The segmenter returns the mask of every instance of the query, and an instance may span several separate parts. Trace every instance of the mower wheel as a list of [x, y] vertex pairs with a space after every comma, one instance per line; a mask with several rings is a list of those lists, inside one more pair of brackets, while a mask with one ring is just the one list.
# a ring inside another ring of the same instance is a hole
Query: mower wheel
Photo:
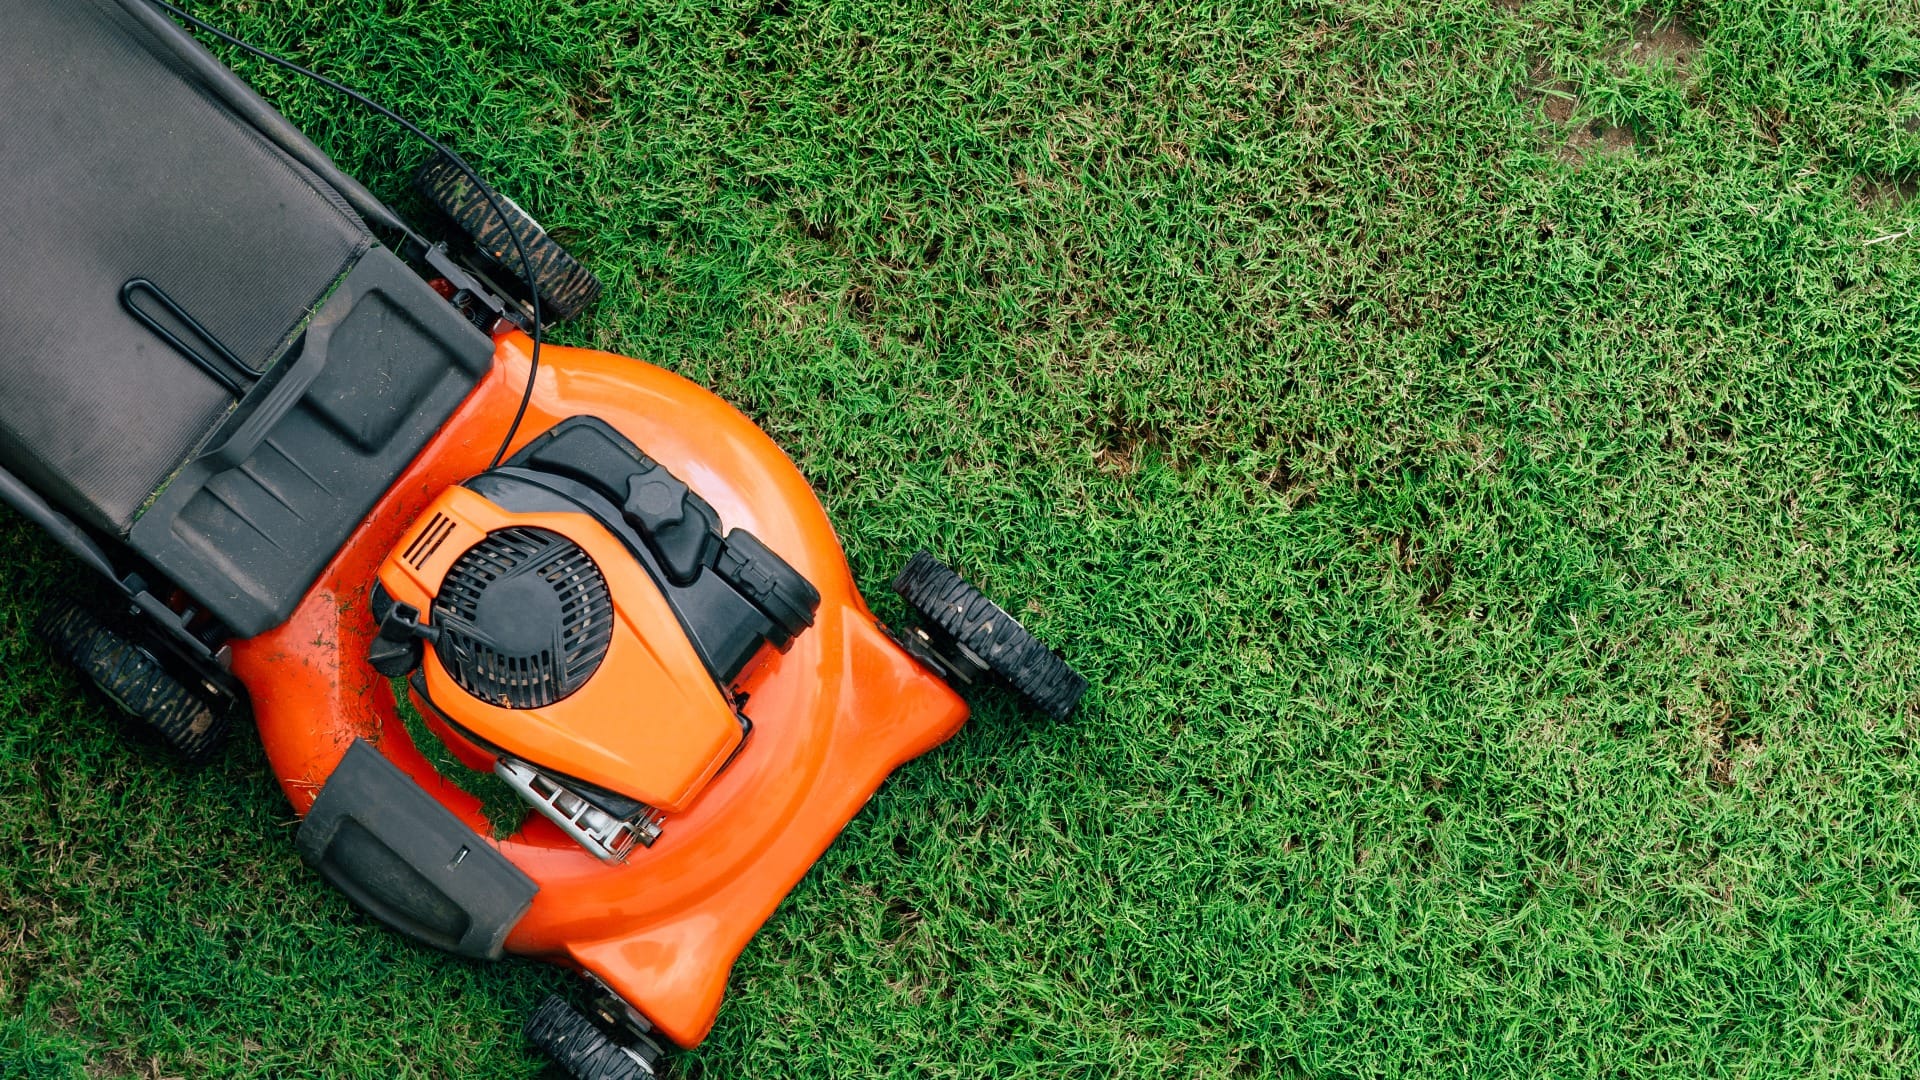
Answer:
[[893, 586], [925, 622], [907, 641], [908, 648], [925, 659], [924, 650], [931, 649], [951, 678], [970, 683], [983, 674], [990, 674], [1011, 687], [1039, 711], [1058, 720], [1067, 717], [1087, 688], [1087, 681], [1001, 607], [987, 598], [957, 573], [923, 551], [914, 555], [896, 577]]
[[524, 1028], [526, 1038], [547, 1055], [564, 1071], [577, 1080], [653, 1080], [656, 1074], [646, 1054], [640, 1049], [624, 1045], [558, 996], [549, 995], [528, 1019]]
[[141, 721], [191, 764], [205, 764], [223, 744], [229, 724], [228, 711], [208, 696], [177, 679], [154, 654], [74, 600], [59, 597], [48, 604], [37, 621], [36, 630], [56, 656], [90, 680], [98, 690], [123, 711]]
[[[437, 156], [417, 171], [414, 182], [420, 193], [459, 226], [480, 250], [518, 282], [531, 275], [527, 286], [538, 290], [544, 322], [562, 322], [582, 314], [599, 296], [603, 287], [596, 277], [528, 214], [507, 197], [494, 190], [494, 199], [451, 160]], [[517, 235], [528, 265], [523, 267], [512, 237]], [[511, 234], [501, 212], [512, 222]]]

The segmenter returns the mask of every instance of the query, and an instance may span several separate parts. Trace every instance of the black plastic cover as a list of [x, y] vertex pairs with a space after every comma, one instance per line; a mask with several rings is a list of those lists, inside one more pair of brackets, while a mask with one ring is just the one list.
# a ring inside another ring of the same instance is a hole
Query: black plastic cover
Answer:
[[234, 404], [232, 392], [126, 310], [120, 297], [128, 281], [146, 280], [189, 313], [250, 373], [264, 372], [280, 355], [313, 309], [372, 243], [365, 225], [333, 190], [235, 115], [207, 88], [188, 76], [171, 48], [112, 0], [46, 0], [8, 5], [0, 46], [0, 194], [0, 324], [8, 341], [0, 356], [0, 462], [86, 525], [123, 533], [148, 498], [212, 432]]
[[708, 568], [773, 622], [772, 643], [783, 650], [795, 635], [811, 625], [820, 599], [817, 589], [753, 534], [737, 529], [721, 537], [719, 517], [712, 506], [608, 424], [594, 417], [578, 416], [560, 422], [509, 460], [509, 464], [551, 474], [585, 485], [614, 506], [654, 553], [672, 586], [693, 586]]
[[280, 623], [389, 486], [466, 396], [492, 360], [492, 343], [393, 253], [378, 247], [362, 257], [307, 327], [292, 356], [258, 384], [200, 454], [181, 467], [131, 528], [129, 545], [241, 637], [256, 635]]
[[604, 422], [592, 417], [575, 417], [561, 422], [518, 452], [509, 463], [559, 475], [594, 488], [618, 508], [651, 549], [674, 584], [687, 585], [712, 561], [720, 545], [720, 520], [712, 506]]
[[587, 514], [599, 521], [627, 547], [660, 590], [717, 683], [729, 684], [777, 631], [769, 619], [715, 573], [704, 570], [686, 585], [675, 585], [652, 550], [617, 509], [598, 490], [563, 476], [516, 467], [503, 467], [470, 479], [464, 485], [507, 511], [518, 513], [551, 512]]
[[364, 740], [356, 739], [321, 791], [298, 832], [297, 845], [303, 858], [363, 909], [398, 931], [443, 950], [478, 959], [499, 959], [508, 934], [530, 907], [538, 885]]
[[772, 620], [777, 632], [769, 636], [777, 648], [784, 649], [794, 637], [811, 625], [820, 599], [818, 591], [753, 534], [737, 528], [727, 534], [714, 566], [716, 573]]

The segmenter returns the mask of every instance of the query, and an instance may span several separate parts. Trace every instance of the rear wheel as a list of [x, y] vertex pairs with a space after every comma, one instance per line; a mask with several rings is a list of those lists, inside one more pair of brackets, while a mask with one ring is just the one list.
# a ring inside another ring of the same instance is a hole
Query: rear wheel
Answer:
[[191, 763], [202, 764], [209, 760], [223, 744], [231, 720], [225, 703], [177, 678], [156, 654], [76, 601], [58, 597], [43, 610], [36, 629], [55, 655], [84, 676], [115, 705], [144, 724]]
[[653, 1080], [659, 1052], [650, 1042], [640, 1040], [626, 1041], [611, 1034], [558, 996], [549, 995], [528, 1019], [524, 1030], [527, 1038], [575, 1080]]
[[923, 551], [913, 556], [895, 579], [894, 587], [922, 619], [922, 625], [911, 629], [902, 641], [912, 653], [945, 672], [951, 680], [969, 684], [990, 677], [1008, 685], [1037, 710], [1059, 720], [1069, 715], [1087, 688], [1087, 681], [1019, 622], [954, 571]]
[[[446, 157], [435, 157], [416, 173], [415, 184], [420, 193], [446, 215], [473, 241], [477, 248], [515, 280], [538, 290], [544, 322], [557, 323], [579, 316], [599, 297], [603, 287], [594, 274], [577, 260], [534, 219], [509, 199], [495, 190], [492, 198], [465, 172]], [[521, 248], [529, 265], [521, 266]]]

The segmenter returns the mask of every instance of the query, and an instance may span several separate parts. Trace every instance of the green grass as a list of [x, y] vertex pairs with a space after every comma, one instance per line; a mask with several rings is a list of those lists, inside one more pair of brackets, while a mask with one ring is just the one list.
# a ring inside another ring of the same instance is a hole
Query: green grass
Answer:
[[[515, 0], [454, 4], [223, 0], [201, 11], [363, 87], [448, 137], [578, 249], [609, 285], [595, 314], [557, 336], [650, 359], [715, 387], [780, 438], [818, 489], [870, 594], [920, 545], [962, 566], [1068, 653], [1098, 687], [1074, 720], [1045, 724], [989, 702], [960, 738], [892, 779], [745, 953], [711, 1041], [678, 1060], [680, 1077], [1887, 1077], [1920, 1074], [1920, 232], [1920, 14], [1912, 4], [1724, 0], [1600, 10], [1566, 0], [1144, 5], [1116, 0], [713, 0]], [[14, 521], [0, 625], [0, 1076], [523, 1077], [539, 1074], [517, 1025], [559, 974], [530, 964], [472, 965], [413, 948], [358, 915], [297, 862], [291, 816], [250, 739], [198, 775], [143, 754], [30, 640], [32, 598], [76, 571]], [[420, 152], [377, 122], [254, 62], [237, 66], [375, 190], [399, 199]]]

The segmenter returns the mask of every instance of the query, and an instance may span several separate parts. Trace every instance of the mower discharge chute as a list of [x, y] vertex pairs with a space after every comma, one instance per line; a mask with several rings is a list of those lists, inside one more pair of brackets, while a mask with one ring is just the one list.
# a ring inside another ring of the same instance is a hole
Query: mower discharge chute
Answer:
[[[576, 315], [599, 293], [598, 281], [517, 207], [445, 157], [428, 163], [416, 185], [447, 220], [449, 239], [431, 242], [349, 178], [148, 0], [40, 0], [21, 6], [0, 44], [0, 182], [33, 272], [8, 278], [0, 316], [26, 346], [0, 364], [0, 496], [102, 576], [111, 604], [51, 603], [40, 624], [53, 651], [189, 759], [211, 758], [231, 718], [250, 711], [281, 787], [303, 818], [296, 846], [323, 876], [391, 927], [465, 957], [538, 956], [582, 973], [585, 1009], [555, 996], [527, 1020], [527, 1034], [577, 1077], [649, 1077], [664, 1043], [692, 1045], [712, 1026], [732, 962], [781, 900], [894, 767], [950, 738], [968, 716], [955, 685], [1002, 682], [1048, 715], [1066, 716], [1086, 683], [1006, 612], [923, 552], [894, 582], [920, 622], [895, 633], [865, 607], [825, 513], [794, 465], [750, 420], [709, 392], [659, 368], [605, 353], [539, 344], [535, 314]], [[499, 776], [533, 810], [514, 834], [495, 840], [480, 801], [435, 767], [402, 718], [411, 709], [462, 766]], [[84, 94], [62, 84], [77, 70], [93, 80]], [[140, 175], [137, 193], [100, 176]]]

